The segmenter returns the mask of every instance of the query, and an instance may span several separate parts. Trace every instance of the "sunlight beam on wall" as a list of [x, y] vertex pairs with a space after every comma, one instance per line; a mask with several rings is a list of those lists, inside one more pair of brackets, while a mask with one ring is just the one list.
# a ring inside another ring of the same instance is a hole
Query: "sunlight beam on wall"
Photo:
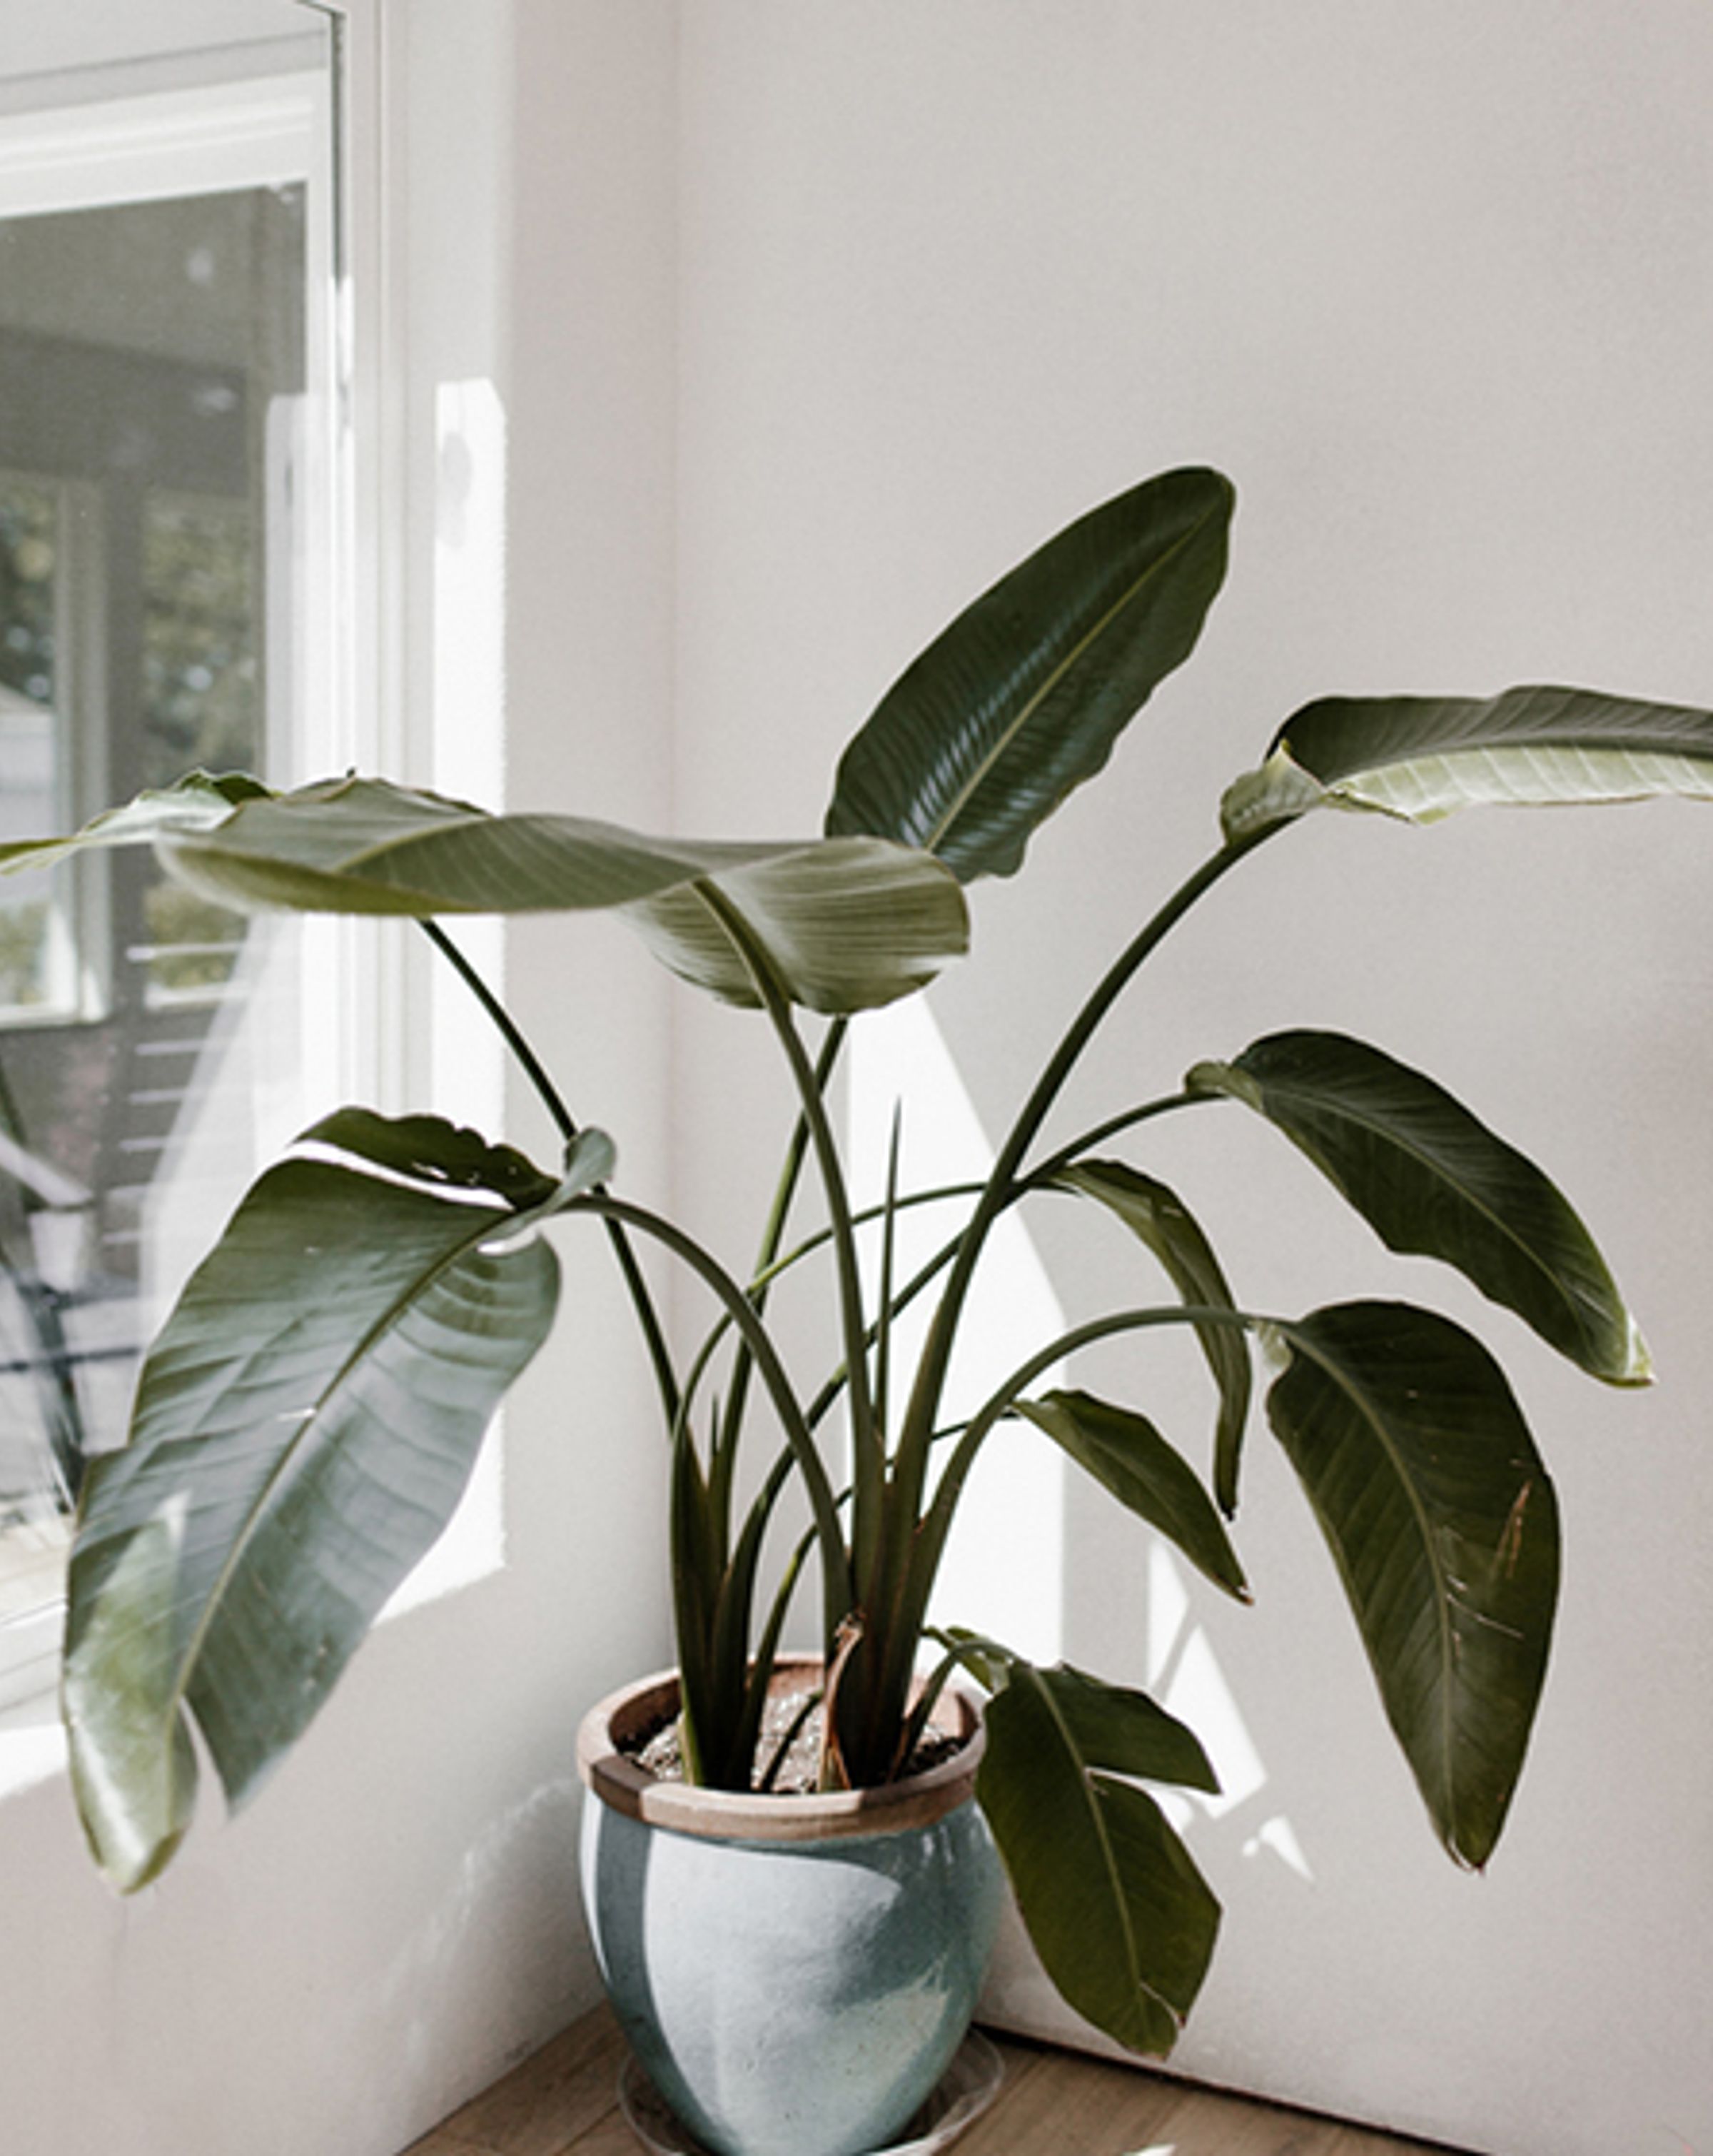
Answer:
[[[987, 1630], [1019, 1652], [1039, 1661], [1057, 1660], [1063, 1650], [1064, 1487], [1062, 1457], [1030, 1427], [1008, 1421], [992, 1432], [964, 1492], [932, 1606], [934, 1619]], [[854, 1196], [859, 1207], [883, 1199], [895, 1099], [902, 1103], [900, 1192], [984, 1178], [994, 1152], [926, 1002], [918, 996], [863, 1017], [851, 1030], [847, 1105]], [[991, 1236], [963, 1324], [948, 1386], [945, 1412], [953, 1421], [971, 1413], [1029, 1352], [1064, 1329], [1064, 1315], [1027, 1230], [1013, 1210]], [[959, 1214], [950, 1205], [916, 1209], [900, 1216], [895, 1277], [904, 1279], [953, 1231]], [[893, 1347], [895, 1368], [913, 1368], [926, 1318], [921, 1306], [900, 1326]], [[1057, 1367], [1039, 1379], [1036, 1390], [1064, 1382]], [[878, 1237], [866, 1251], [872, 1275], [878, 1265]]]

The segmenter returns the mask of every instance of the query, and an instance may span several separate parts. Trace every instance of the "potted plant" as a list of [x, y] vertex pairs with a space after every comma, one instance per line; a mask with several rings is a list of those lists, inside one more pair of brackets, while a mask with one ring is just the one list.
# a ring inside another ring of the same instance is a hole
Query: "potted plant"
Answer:
[[[1257, 1113], [1300, 1149], [1392, 1249], [1448, 1262], [1588, 1373], [1621, 1386], [1649, 1376], [1639, 1333], [1586, 1228], [1544, 1174], [1429, 1079], [1365, 1043], [1320, 1031], [1275, 1033], [1079, 1132], [1048, 1132], [1065, 1082], [1109, 1011], [1202, 895], [1308, 813], [1326, 805], [1428, 822], [1475, 802], [1583, 803], [1713, 793], [1713, 713], [1563, 688], [1518, 688], [1491, 699], [1326, 699], [1297, 711], [1223, 798], [1215, 849], [1112, 959], [1044, 1064], [978, 1188], [922, 1193], [889, 1186], [868, 1216], [854, 1209], [827, 1102], [851, 1015], [915, 990], [965, 946], [966, 886], [1018, 870], [1033, 828], [1105, 764], [1120, 732], [1196, 643], [1225, 570], [1231, 488], [1193, 469], [1151, 479], [1081, 517], [977, 599], [902, 675], [844, 752], [821, 839], [754, 845], [654, 839], [565, 815], [502, 815], [363, 778], [275, 796], [251, 778], [199, 775], [103, 816], [72, 839], [6, 849], [20, 863], [73, 848], [149, 841], [186, 883], [228, 904], [417, 916], [515, 1049], [564, 1140], [552, 1167], [438, 1120], [339, 1110], [254, 1185], [168, 1319], [142, 1370], [130, 1445], [90, 1466], [72, 1569], [64, 1693], [76, 1794], [96, 1861], [126, 1889], [156, 1876], [188, 1825], [196, 1782], [193, 1721], [231, 1801], [241, 1804], [310, 1720], [387, 1598], [451, 1514], [494, 1405], [549, 1331], [557, 1286], [548, 1222], [600, 1222], [613, 1242], [658, 1383], [667, 1444], [678, 1671], [585, 1727], [590, 1917], [624, 2015], [707, 1983], [639, 1965], [649, 1927], [624, 1896], [669, 1863], [634, 1838], [661, 1825], [684, 1901], [706, 1901], [727, 1957], [738, 1911], [766, 1908], [776, 1976], [761, 2021], [813, 1995], [848, 2036], [809, 2034], [810, 2122], [774, 2089], [759, 2122], [721, 2112], [733, 2056], [710, 2065], [713, 2093], [672, 2082], [682, 2034], [639, 2038], [695, 2128], [727, 2150], [868, 2148], [897, 2127], [944, 2062], [972, 1999], [993, 1897], [987, 1822], [1043, 1963], [1072, 2006], [1125, 2046], [1166, 2051], [1208, 1965], [1218, 1906], [1145, 1783], [1214, 1786], [1198, 1738], [1143, 1694], [931, 1620], [933, 1583], [966, 1480], [992, 1430], [1020, 1415], [1232, 1597], [1249, 1593], [1227, 1526], [1237, 1510], [1257, 1342], [1275, 1366], [1264, 1409], [1330, 1545], [1394, 1729], [1446, 1850], [1469, 1866], [1491, 1853], [1517, 1780], [1546, 1666], [1559, 1563], [1552, 1484], [1505, 1378], [1487, 1349], [1448, 1318], [1402, 1302], [1351, 1301], [1295, 1317], [1247, 1308], [1188, 1206], [1126, 1156], [1152, 1120], [1214, 1098]], [[798, 1111], [754, 1263], [736, 1268], [622, 1192], [610, 1140], [583, 1127], [440, 921], [450, 914], [616, 907], [686, 980], [763, 1014], [793, 1080]], [[1016, 1368], [967, 1421], [944, 1425], [945, 1378], [972, 1285], [997, 1222], [1042, 1192], [1070, 1193], [1128, 1228], [1164, 1291], [1019, 1348]], [[781, 1834], [791, 1851], [867, 1851], [859, 1919], [904, 1991], [820, 1961], [834, 1919], [807, 1885], [808, 1959], [773, 1936], [796, 1887], [705, 1888], [678, 1843]], [[1080, 1347], [1124, 1332], [1189, 1326], [1206, 1360], [1213, 1411], [1205, 1475], [1131, 1404], [1047, 1385], [1044, 1373]], [[787, 1368], [768, 1320], [773, 1281], [808, 1262], [826, 1265], [839, 1333], [839, 1366], [808, 1389]], [[972, 1884], [968, 1930], [909, 1968], [875, 1899], [957, 1902], [890, 1837], [900, 1820]], [[685, 1361], [664, 1337], [642, 1252], [685, 1264], [715, 1298], [719, 1321]], [[902, 1994], [933, 1993], [916, 2068], [833, 2117], [828, 2085], [905, 2045]], [[928, 1200], [963, 1206], [934, 1260], [905, 1279], [894, 1261], [900, 1217]], [[780, 1710], [781, 1648], [798, 1589], [816, 1598], [818, 1650], [801, 1697]], [[660, 1780], [626, 1748], [672, 1713], [683, 1783]], [[817, 1717], [808, 1794], [778, 1794], [779, 1763], [807, 1716]], [[895, 1367], [898, 1316], [925, 1299], [933, 1312], [915, 1369]], [[787, 1491], [806, 1507], [807, 1532], [775, 1552]], [[806, 1233], [787, 1224], [812, 1172], [821, 1209]], [[865, 1296], [858, 1244], [874, 1244], [879, 1289]], [[987, 1695], [980, 1727], [953, 1676]]]

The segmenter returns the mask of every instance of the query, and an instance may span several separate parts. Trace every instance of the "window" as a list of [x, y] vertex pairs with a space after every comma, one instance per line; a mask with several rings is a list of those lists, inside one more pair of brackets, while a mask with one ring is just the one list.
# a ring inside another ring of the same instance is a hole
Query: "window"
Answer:
[[[244, 41], [214, 50], [196, 44], [197, 8], [146, 10], [157, 32], [182, 15], [190, 42], [169, 54], [125, 53], [121, 10], [80, 8], [91, 65], [24, 38], [1, 49], [45, 64], [25, 80], [0, 79], [0, 836], [41, 834], [192, 767], [253, 769], [290, 783], [352, 755], [335, 721], [337, 546], [331, 256], [334, 224], [328, 22], [295, 0], [249, 0], [221, 18]], [[316, 925], [249, 924], [165, 881], [144, 855], [127, 853], [17, 880], [0, 890], [0, 1704], [52, 1676], [69, 1509], [87, 1459], [121, 1440], [141, 1345], [260, 1159], [304, 1119], [305, 979], [313, 972], [322, 1010], [331, 938]]]

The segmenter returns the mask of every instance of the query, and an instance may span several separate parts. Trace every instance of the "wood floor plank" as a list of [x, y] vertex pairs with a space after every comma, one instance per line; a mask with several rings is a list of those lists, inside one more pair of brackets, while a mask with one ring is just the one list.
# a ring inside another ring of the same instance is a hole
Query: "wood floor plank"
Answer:
[[644, 2156], [644, 2146], [636, 2137], [621, 2112], [615, 2110], [608, 2117], [567, 2145], [563, 2156]]
[[1064, 2052], [1007, 2044], [1001, 2046], [1008, 2064], [1007, 2082], [993, 2107], [957, 2143], [959, 2156], [1025, 2156], [1036, 2150], [1068, 2156], [1126, 2156], [1146, 2144], [1177, 2100], [1171, 2086], [1142, 2072]]
[[1161, 2136], [1175, 2156], [1333, 2156], [1340, 2128], [1332, 2123], [1305, 2114], [1284, 2112], [1247, 2100], [1201, 2089], [1186, 2089], [1164, 2123]]
[[1440, 2144], [1401, 2138], [1357, 2126], [1344, 2126], [1334, 2145], [1332, 2156], [1459, 2156], [1459, 2153]]
[[[1008, 2036], [994, 2036], [1007, 2071], [994, 2106], [958, 2141], [957, 2156], [1456, 2156], [1454, 2152], [1186, 2083], [1167, 2076]], [[642, 2156], [617, 2102], [617, 2078], [624, 2049], [610, 2013], [603, 2009], [585, 2017], [405, 2152], [405, 2156]]]
[[562, 2156], [611, 2117], [616, 2118], [629, 2152], [637, 2147], [617, 2112], [617, 2076], [624, 2053], [623, 2041], [610, 2014], [602, 2010], [581, 2020], [445, 2121], [405, 2156]]

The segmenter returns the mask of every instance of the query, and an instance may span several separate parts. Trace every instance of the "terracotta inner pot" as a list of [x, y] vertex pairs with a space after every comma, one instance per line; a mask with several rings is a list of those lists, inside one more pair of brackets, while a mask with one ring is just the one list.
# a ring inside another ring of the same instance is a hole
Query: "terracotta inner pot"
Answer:
[[[679, 1709], [679, 1675], [671, 1670], [614, 1693], [590, 1712], [579, 1731], [577, 1766], [584, 1781], [608, 1806], [633, 1819], [702, 1837], [792, 1842], [872, 1835], [934, 1823], [969, 1798], [986, 1743], [979, 1710], [969, 1694], [948, 1687], [936, 1703], [931, 1725], [958, 1744], [958, 1751], [923, 1772], [874, 1789], [803, 1795], [715, 1791], [657, 1778], [629, 1755]], [[818, 1656], [781, 1657], [770, 1688], [777, 1692], [798, 1689], [823, 1667]]]

